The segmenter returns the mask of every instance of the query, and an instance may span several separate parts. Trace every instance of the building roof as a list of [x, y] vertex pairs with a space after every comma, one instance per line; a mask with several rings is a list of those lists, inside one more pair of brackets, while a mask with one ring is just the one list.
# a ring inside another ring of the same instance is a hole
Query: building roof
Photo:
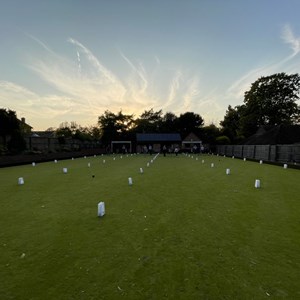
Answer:
[[197, 135], [192, 132], [186, 136], [183, 140], [185, 142], [191, 142], [189, 143], [196, 142], [201, 142], [201, 141]]
[[285, 144], [289, 144], [300, 143], [300, 125], [280, 125], [276, 126], [264, 126], [260, 127], [256, 133], [245, 140], [243, 144], [252, 145], [266, 145]]
[[25, 133], [27, 133], [31, 132], [31, 131], [33, 127], [26, 123], [25, 118], [21, 118], [21, 121], [19, 118], [18, 121], [19, 123], [22, 131]]
[[46, 138], [55, 137], [55, 131], [32, 131], [31, 133], [31, 137], [41, 137]]
[[180, 134], [176, 133], [137, 133], [136, 136], [137, 142], [181, 142], [181, 138]]

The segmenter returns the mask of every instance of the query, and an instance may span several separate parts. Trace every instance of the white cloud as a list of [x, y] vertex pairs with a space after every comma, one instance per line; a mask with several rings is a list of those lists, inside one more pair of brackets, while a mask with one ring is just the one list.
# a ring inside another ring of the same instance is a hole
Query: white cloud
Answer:
[[282, 30], [282, 34], [281, 36], [284, 42], [290, 45], [293, 51], [292, 56], [293, 56], [297, 55], [300, 51], [300, 38], [295, 37], [290, 25], [289, 24], [285, 24], [287, 25], [284, 25]]
[[232, 84], [227, 90], [227, 97], [232, 99], [242, 99], [244, 95], [245, 91], [249, 90], [251, 83], [252, 83], [260, 77], [261, 77], [264, 72], [265, 68], [261, 67], [262, 68], [257, 68], [250, 71], [244, 75]]
[[198, 107], [197, 100], [200, 96], [198, 79], [194, 76], [188, 76], [179, 71], [164, 68], [163, 64], [157, 56], [154, 57], [154, 64], [152, 69], [146, 70], [142, 62], [134, 62], [120, 51], [120, 56], [125, 61], [128, 68], [128, 76], [121, 79], [104, 65], [89, 49], [79, 42], [71, 38], [67, 39], [75, 48], [75, 54], [64, 57], [52, 51], [45, 43], [34, 37], [30, 36], [42, 49], [39, 55], [35, 54], [27, 63], [27, 67], [34, 72], [54, 90], [50, 95], [38, 91], [33, 91], [14, 83], [5, 81], [0, 82], [0, 105], [4, 106], [10, 98], [11, 109], [16, 110], [18, 114], [25, 116], [32, 126], [36, 129], [58, 126], [62, 121], [75, 121], [83, 126], [97, 123], [97, 117], [107, 109], [116, 112], [122, 108], [123, 112], [137, 115], [150, 108], [161, 109], [182, 113], [184, 109], [191, 110]]
[[[140, 93], [145, 93], [146, 90], [148, 86], [148, 82], [146, 78], [147, 76], [147, 75], [143, 66], [140, 62], [138, 67], [136, 67], [122, 52], [121, 55], [124, 60], [125, 60], [132, 70], [132, 78], [137, 85], [134, 87], [140, 90]], [[136, 74], [137, 76], [139, 78], [136, 78]]]
[[300, 68], [300, 64], [298, 55], [300, 52], [300, 37], [295, 37], [295, 36], [290, 26], [288, 24], [283, 27], [281, 35], [282, 40], [286, 43], [290, 45], [293, 52], [289, 55], [280, 60], [268, 65], [264, 65], [253, 69], [249, 71], [244, 75], [233, 83], [227, 90], [226, 97], [227, 99], [242, 100], [245, 92], [248, 91], [252, 83], [262, 76], [268, 76], [277, 73], [284, 72], [291, 73], [295, 72], [299, 72]]
[[127, 76], [120, 78], [118, 74], [113, 72], [83, 44], [71, 37], [67, 40], [75, 48], [73, 54], [63, 56], [53, 51], [45, 43], [34, 37], [30, 36], [41, 48], [40, 56], [36, 54], [28, 62], [28, 68], [32, 70], [46, 83], [53, 89], [50, 95], [38, 91], [32, 91], [17, 84], [5, 81], [0, 82], [0, 104], [5, 107], [8, 98], [13, 109], [25, 115], [27, 119], [32, 118], [34, 125], [37, 129], [53, 126], [57, 126], [64, 121], [75, 121], [83, 126], [97, 123], [97, 117], [107, 109], [116, 112], [122, 108], [123, 112], [137, 115], [150, 108], [161, 109], [165, 112], [170, 111], [177, 114], [192, 111], [199, 114], [208, 122], [218, 123], [223, 116], [228, 104], [234, 105], [234, 100], [238, 104], [242, 104], [244, 92], [248, 90], [253, 82], [260, 77], [288, 70], [296, 70], [300, 65], [296, 55], [300, 52], [300, 38], [296, 37], [289, 25], [285, 25], [282, 31], [282, 38], [284, 42], [290, 45], [293, 50], [292, 54], [273, 64], [255, 67], [239, 78], [225, 91], [206, 91], [206, 87], [201, 87], [201, 80], [197, 74], [189, 74], [179, 69], [171, 69], [165, 66], [158, 56], [153, 56], [153, 66], [146, 68], [144, 63], [135, 59], [131, 59], [120, 51], [120, 57], [126, 64]]
[[[53, 126], [57, 126], [61, 121], [62, 123], [61, 117], [64, 117], [69, 114], [72, 106], [72, 100], [66, 97], [61, 97], [54, 95], [41, 96], [23, 87], [13, 83], [5, 81], [0, 81], [0, 106], [14, 110], [17, 112], [18, 117], [25, 117], [34, 128], [38, 129], [42, 126], [51, 127], [46, 124], [50, 119], [54, 122]], [[7, 105], [8, 101], [6, 100], [10, 98], [9, 105]]]
[[39, 39], [27, 33], [25, 33], [27, 36], [33, 40], [38, 44], [45, 50], [49, 53], [53, 55], [56, 55], [48, 46]]
[[[34, 93], [27, 89], [11, 82], [5, 81], [0, 81], [0, 89], [1, 91], [0, 95], [0, 99], [3, 100], [8, 96], [9, 96], [11, 92], [15, 94], [16, 97], [19, 96], [23, 99], [24, 97], [29, 99], [36, 96]], [[15, 97], [11, 99], [11, 101], [15, 101], [19, 99]]]
[[184, 111], [191, 111], [193, 106], [194, 106], [193, 103], [200, 94], [199, 87], [198, 78], [194, 77], [196, 78], [193, 78], [187, 82], [187, 88], [185, 93], [183, 97], [183, 107]]
[[69, 38], [68, 41], [76, 46], [86, 55], [87, 59], [91, 62], [92, 66], [93, 66], [98, 70], [99, 74], [102, 79], [104, 78], [109, 82], [116, 83], [118, 84], [119, 83], [117, 78], [106, 68], [105, 68], [93, 54], [92, 52], [79, 42], [71, 38]]
[[162, 107], [164, 109], [168, 109], [168, 107], [172, 104], [176, 97], [179, 90], [180, 84], [180, 82], [182, 78], [182, 74], [180, 71], [176, 71], [174, 76], [170, 83], [169, 89], [169, 93], [167, 101]]

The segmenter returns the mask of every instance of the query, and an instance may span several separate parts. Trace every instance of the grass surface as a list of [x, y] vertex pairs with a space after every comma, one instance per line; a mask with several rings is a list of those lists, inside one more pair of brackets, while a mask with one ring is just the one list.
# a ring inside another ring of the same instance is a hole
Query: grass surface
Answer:
[[[275, 166], [214, 156], [189, 157], [184, 155], [173, 157], [161, 155], [147, 168], [151, 156], [134, 155], [113, 160], [113, 156], [93, 157], [40, 164], [0, 169], [0, 193], [1, 197], [0, 224], [0, 299], [256, 299], [300, 299], [300, 171]], [[102, 218], [97, 218], [97, 203], [105, 201], [106, 215]], [[261, 180], [261, 189], [254, 189], [255, 178]], [[17, 185], [18, 177], [24, 177], [25, 185]], [[128, 186], [128, 177], [132, 177], [134, 185]], [[62, 167], [68, 167], [68, 174], [63, 174]], [[225, 175], [226, 168], [230, 168], [231, 174]], [[141, 166], [145, 174], [138, 173]]]

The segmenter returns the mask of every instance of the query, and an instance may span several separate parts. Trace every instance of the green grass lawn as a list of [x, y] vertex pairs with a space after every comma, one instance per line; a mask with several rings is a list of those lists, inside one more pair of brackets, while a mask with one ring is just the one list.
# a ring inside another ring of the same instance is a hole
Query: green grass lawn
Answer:
[[[198, 160], [184, 155], [159, 157], [147, 167], [151, 157], [146, 155], [122, 156], [118, 155], [114, 161], [112, 156], [92, 157], [38, 164], [0, 169], [0, 250], [0, 299], [209, 299], [300, 299], [300, 171], [281, 167], [215, 156], [199, 156]], [[97, 217], [97, 203], [105, 201], [106, 215], [101, 218]], [[261, 189], [254, 188], [255, 179], [261, 179]], [[18, 185], [18, 177], [24, 177], [25, 185]], [[128, 177], [132, 177], [134, 185], [128, 186]], [[63, 174], [62, 167], [68, 167], [68, 174]], [[226, 168], [230, 168], [231, 174], [226, 176]], [[138, 172], [142, 166], [144, 174]]]

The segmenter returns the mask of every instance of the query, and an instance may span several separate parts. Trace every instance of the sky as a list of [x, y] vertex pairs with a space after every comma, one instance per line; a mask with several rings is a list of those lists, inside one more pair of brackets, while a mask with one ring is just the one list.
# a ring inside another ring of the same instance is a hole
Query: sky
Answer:
[[218, 125], [225, 115], [229, 105], [234, 106], [243, 104], [244, 94], [258, 78], [281, 72], [291, 74], [300, 73], [300, 0], [294, 0], [90, 0], [0, 0], [0, 107], [16, 111], [18, 118], [24, 117], [33, 130], [45, 130], [51, 127], [58, 128], [62, 122], [74, 122], [82, 126], [96, 126], [99, 117], [107, 110], [116, 113], [120, 111], [137, 117], [146, 110], [169, 112], [179, 115], [186, 112], [192, 112], [202, 115], [206, 125], [213, 124]]

